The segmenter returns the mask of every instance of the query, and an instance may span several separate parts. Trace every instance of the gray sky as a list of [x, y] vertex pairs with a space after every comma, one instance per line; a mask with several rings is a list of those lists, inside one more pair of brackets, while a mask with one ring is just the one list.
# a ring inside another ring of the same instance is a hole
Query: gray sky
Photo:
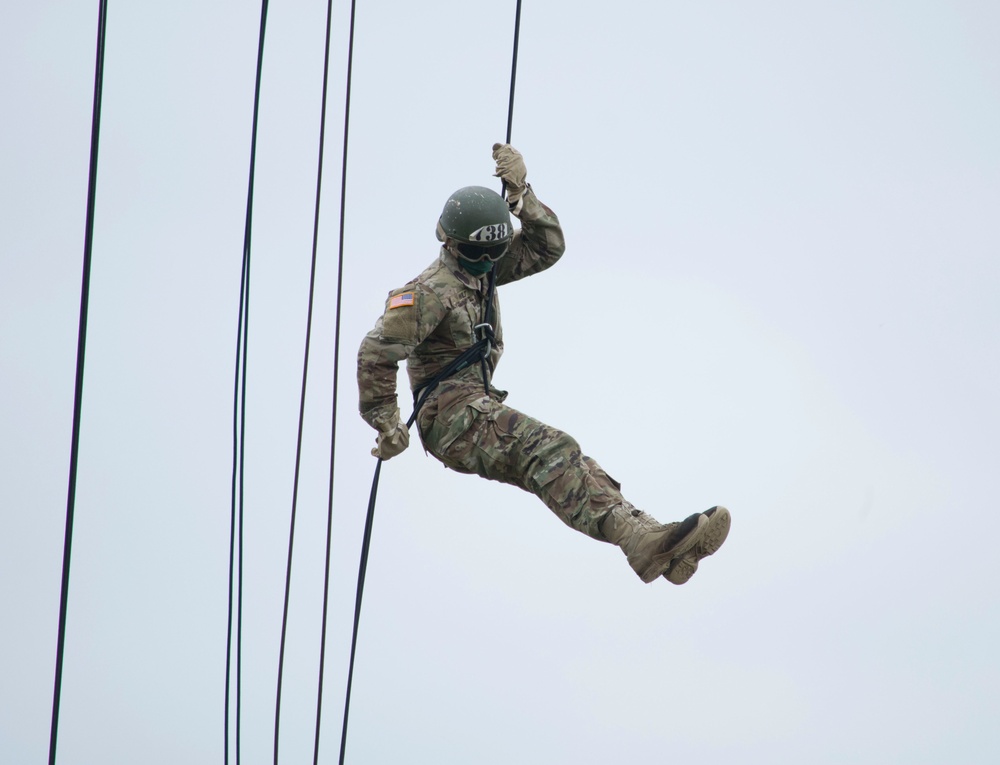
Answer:
[[[722, 502], [734, 513], [731, 538], [686, 587], [640, 584], [619, 552], [566, 529], [536, 498], [515, 489], [446, 471], [416, 445], [383, 468], [355, 679], [348, 753], [350, 763], [594, 763], [669, 760], [709, 763], [995, 763], [1000, 756], [998, 497], [1000, 331], [1000, 6], [991, 2], [576, 3], [530, 0], [524, 3], [513, 137], [537, 194], [561, 216], [569, 250], [555, 269], [502, 290], [507, 353], [495, 379], [513, 406], [569, 431], [623, 486], [628, 499], [666, 522]], [[222, 762], [233, 368], [259, 5], [187, 1], [110, 4], [80, 467], [59, 748], [61, 764]], [[43, 1], [10, 5], [0, 35], [0, 733], [2, 765], [44, 761], [48, 745], [70, 439], [98, 3]], [[505, 133], [514, 2], [358, 2], [351, 118], [331, 607], [321, 758], [336, 761], [373, 432], [356, 416], [355, 351], [390, 289], [403, 285], [437, 255], [434, 225], [447, 194], [464, 184], [493, 185], [490, 146]], [[269, 764], [312, 230], [325, 4], [293, 1], [270, 4], [258, 148], [248, 387], [243, 762]], [[316, 310], [282, 711], [282, 762], [311, 758], [322, 588], [347, 21], [347, 2], [336, 6]]]

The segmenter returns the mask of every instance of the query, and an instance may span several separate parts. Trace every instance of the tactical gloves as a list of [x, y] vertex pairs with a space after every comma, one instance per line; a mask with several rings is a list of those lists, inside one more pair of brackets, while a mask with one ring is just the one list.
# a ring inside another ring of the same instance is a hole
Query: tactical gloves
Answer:
[[492, 156], [496, 163], [495, 177], [499, 177], [505, 183], [507, 201], [510, 208], [515, 214], [519, 211], [521, 198], [526, 188], [526, 169], [522, 155], [515, 149], [508, 144], [495, 143], [493, 147]]
[[397, 407], [393, 416], [385, 422], [378, 422], [377, 426], [379, 430], [376, 447], [372, 449], [372, 455], [383, 460], [388, 460], [404, 451], [409, 446], [409, 434], [407, 426], [399, 420], [399, 411]]

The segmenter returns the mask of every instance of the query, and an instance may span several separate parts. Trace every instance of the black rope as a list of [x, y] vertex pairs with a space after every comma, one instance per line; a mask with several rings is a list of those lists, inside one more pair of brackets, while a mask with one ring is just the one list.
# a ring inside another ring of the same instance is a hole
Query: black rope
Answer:
[[[284, 660], [286, 642], [296, 516], [299, 484], [305, 409], [314, 301], [322, 185], [322, 175], [324, 155], [332, 9], [332, 0], [328, 0], [324, 60], [314, 217], [305, 344], [304, 350], [292, 499], [279, 656], [275, 710], [273, 756], [274, 765], [278, 765], [281, 698]], [[322, 644], [325, 640], [325, 601], [324, 597], [324, 630], [321, 645], [320, 676], [322, 676], [323, 651]], [[333, 477], [331, 461], [331, 491]], [[317, 715], [317, 743], [318, 747], [318, 719]], [[328, 521], [328, 545], [330, 534]]]
[[495, 290], [496, 267], [489, 270], [487, 298], [483, 307], [481, 322], [475, 329], [481, 334], [480, 341], [483, 345], [480, 357], [480, 363], [485, 395], [490, 396], [490, 378], [493, 370], [489, 362], [491, 350], [496, 340], [492, 324], [493, 320], [493, 305]]
[[[359, 569], [343, 721], [339, 765], [344, 765], [349, 712], [364, 584], [369, 554], [378, 484], [383, 461], [380, 457], [377, 461], [368, 504]], [[464, 352], [432, 380], [414, 392], [414, 409], [407, 423], [408, 428], [413, 426], [421, 406], [439, 382], [465, 368], [478, 360], [484, 360], [487, 355], [492, 332], [488, 330], [478, 342]], [[510, 144], [521, 9], [521, 0], [517, 0], [514, 37], [506, 142]], [[491, 272], [487, 311], [492, 308], [494, 283]], [[352, 31], [353, 27], [353, 4], [352, 0]]]
[[370, 547], [370, 543], [374, 517], [374, 510], [381, 468], [384, 460], [378, 458], [376, 465], [369, 501], [364, 532], [357, 587], [347, 683], [343, 725], [339, 759], [339, 765], [345, 765], [346, 738], [351, 694], [353, 682], [353, 671], [355, 662], [364, 584]]
[[56, 759], [57, 739], [64, 655], [73, 526], [75, 510], [75, 499], [78, 465], [89, 295], [96, 199], [96, 190], [106, 31], [107, 0], [100, 0], [99, 7], [91, 143], [80, 310], [70, 464], [68, 482], [66, 526], [65, 530], [57, 645], [49, 751], [49, 764], [54, 765]]
[[[328, 617], [334, 485], [334, 470], [337, 423], [342, 294], [346, 211], [347, 165], [349, 136], [356, 2], [352, 0], [349, 27], [349, 36], [343, 136], [337, 280], [335, 319], [335, 333], [332, 403], [330, 456], [324, 577], [320, 647], [313, 763], [318, 765], [325, 666], [325, 654]], [[330, 0], [328, 0], [327, 61], [329, 54], [329, 27]], [[343, 756], [343, 741], [340, 755]]]
[[230, 543], [224, 727], [224, 763], [229, 763], [230, 697], [232, 669], [234, 567], [237, 591], [236, 643], [235, 758], [237, 765], [240, 761], [242, 649], [244, 490], [246, 400], [246, 383], [249, 313], [251, 237], [256, 148], [262, 68], [268, 0], [262, 0], [252, 124], [250, 159], [240, 289], [234, 393], [232, 500]]
[[508, 113], [506, 135], [506, 143], [510, 145], [511, 139], [516, 75], [519, 43], [519, 35], [521, 11], [521, 0], [517, 0], [516, 7], [512, 60], [510, 83]]
[[[345, 110], [341, 192], [337, 306], [336, 313], [336, 336], [334, 379], [333, 432], [331, 447], [331, 481], [329, 494], [323, 619], [324, 649], [327, 618], [330, 560], [330, 529], [332, 517], [332, 469], [336, 423], [336, 404], [339, 363], [341, 273], [343, 265], [346, 200], [346, 182], [348, 147], [356, 10], [356, 1], [352, 0], [351, 5]], [[342, 733], [339, 754], [339, 764], [344, 765], [347, 725], [349, 713], [363, 583], [366, 567], [372, 519], [372, 513], [370, 509], [366, 523], [358, 581], [344, 711]], [[321, 662], [320, 681], [317, 710], [316, 741], [314, 751], [314, 765], [318, 763], [319, 726], [320, 720], [320, 701], [322, 694], [323, 671]], [[375, 483], [372, 488], [370, 506], [373, 505], [381, 463], [379, 458], [375, 472]]]

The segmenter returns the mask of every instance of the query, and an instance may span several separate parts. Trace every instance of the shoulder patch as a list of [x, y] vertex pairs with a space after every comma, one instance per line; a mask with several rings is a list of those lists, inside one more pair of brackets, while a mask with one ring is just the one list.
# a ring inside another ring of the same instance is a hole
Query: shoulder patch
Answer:
[[415, 296], [414, 292], [408, 291], [391, 297], [389, 301], [388, 310], [390, 310], [405, 307], [410, 307], [414, 306]]
[[381, 338], [387, 341], [401, 343], [405, 345], [414, 345], [418, 343], [421, 320], [422, 299], [415, 287], [411, 287], [389, 292], [382, 320], [382, 327]]

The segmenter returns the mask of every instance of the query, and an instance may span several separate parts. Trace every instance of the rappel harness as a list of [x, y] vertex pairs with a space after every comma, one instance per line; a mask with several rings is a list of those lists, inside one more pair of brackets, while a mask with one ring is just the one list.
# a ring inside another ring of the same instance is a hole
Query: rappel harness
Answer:
[[414, 391], [414, 409], [407, 423], [408, 428], [413, 425], [421, 407], [439, 383], [467, 368], [478, 360], [481, 366], [485, 394], [489, 396], [490, 386], [490, 372], [488, 360], [496, 340], [493, 324], [496, 274], [495, 265], [489, 272], [487, 294], [481, 317], [482, 321], [473, 328], [478, 340], [464, 351], [434, 377], [418, 386]]

